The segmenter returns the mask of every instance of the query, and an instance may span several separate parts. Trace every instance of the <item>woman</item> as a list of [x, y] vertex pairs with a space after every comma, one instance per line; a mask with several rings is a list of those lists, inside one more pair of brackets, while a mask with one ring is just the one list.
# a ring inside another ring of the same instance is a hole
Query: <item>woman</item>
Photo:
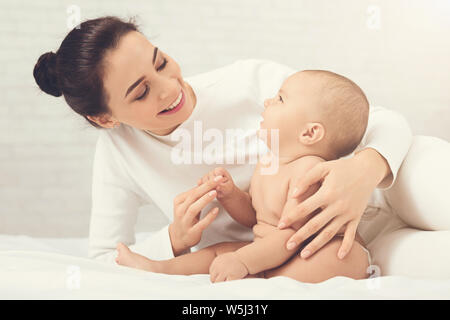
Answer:
[[[249, 159], [257, 153], [254, 136], [258, 127], [264, 99], [275, 94], [284, 80], [296, 70], [271, 62], [260, 60], [245, 60], [184, 80], [178, 65], [172, 58], [149, 42], [132, 22], [124, 22], [114, 17], [106, 17], [86, 21], [67, 35], [56, 53], [49, 52], [40, 57], [34, 69], [35, 80], [43, 91], [57, 97], [63, 95], [70, 107], [97, 128], [102, 129], [97, 143], [93, 169], [92, 206], [89, 241], [89, 257], [114, 262], [116, 243], [122, 242], [138, 253], [153, 259], [168, 259], [188, 251], [193, 247], [201, 248], [222, 241], [250, 241], [252, 236], [251, 230], [236, 223], [223, 210], [210, 192], [216, 187], [215, 183], [195, 185], [200, 177], [218, 166], [223, 166], [231, 173], [237, 186], [243, 189], [248, 188], [253, 169]], [[312, 255], [339, 231], [345, 232], [344, 241], [338, 253], [341, 258], [350, 250], [358, 224], [375, 188], [388, 188], [394, 184], [399, 168], [411, 145], [412, 137], [408, 124], [400, 115], [382, 108], [371, 108], [367, 132], [363, 142], [355, 156], [328, 162], [323, 166], [317, 167], [299, 188], [300, 194], [308, 184], [323, 179], [322, 188], [296, 212], [282, 219], [286, 225], [319, 207], [324, 209], [323, 213], [299, 230], [292, 240], [301, 241], [318, 231], [318, 235], [301, 253]], [[139, 206], [154, 202], [172, 222], [142, 242], [135, 243], [134, 228]], [[216, 155], [215, 161], [206, 161], [201, 145], [204, 139], [221, 137], [227, 129], [247, 129], [240, 137], [241, 144]], [[174, 159], [180, 151], [179, 139], [188, 137], [188, 146], [195, 145], [177, 163]], [[227, 162], [228, 153], [245, 155], [245, 163]]]

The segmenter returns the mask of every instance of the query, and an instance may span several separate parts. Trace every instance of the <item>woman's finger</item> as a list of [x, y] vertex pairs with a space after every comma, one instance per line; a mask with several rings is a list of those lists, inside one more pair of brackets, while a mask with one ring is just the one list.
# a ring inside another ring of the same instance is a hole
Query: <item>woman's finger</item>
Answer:
[[223, 177], [219, 176], [214, 179], [206, 182], [199, 186], [197, 186], [191, 189], [184, 194], [184, 199], [183, 203], [180, 204], [180, 211], [185, 212], [190, 205], [206, 194], [210, 191], [214, 189], [220, 182]]
[[304, 225], [293, 235], [291, 236], [286, 245], [287, 249], [293, 249], [311, 236], [317, 232], [330, 222], [336, 215], [336, 211], [333, 207], [329, 207], [312, 218]]
[[358, 220], [354, 220], [350, 222], [347, 224], [347, 228], [345, 232], [343, 241], [340, 248], [338, 252], [338, 258], [341, 259], [345, 258], [345, 257], [351, 249], [354, 241], [357, 229], [359, 222], [359, 218]]
[[335, 218], [316, 236], [314, 238], [306, 247], [302, 249], [301, 254], [300, 254], [302, 258], [306, 258], [310, 257], [330, 241], [336, 235], [340, 228], [346, 221], [342, 218]]
[[196, 188], [200, 186], [204, 183], [208, 181], [208, 174], [205, 175], [199, 179], [198, 179], [196, 187], [193, 188], [178, 195], [174, 198], [176, 199], [175, 204], [178, 204], [184, 202], [188, 195], [192, 193]]
[[187, 192], [183, 192], [175, 196], [174, 201], [174, 207], [175, 207], [184, 202], [184, 201], [187, 196], [187, 194], [191, 191], [185, 191]]
[[278, 228], [282, 229], [291, 225], [297, 221], [308, 216], [316, 210], [326, 205], [326, 198], [323, 194], [323, 190], [322, 192], [320, 188], [317, 192], [296, 206], [294, 210], [288, 211], [282, 216], [278, 224]]
[[183, 219], [184, 219], [190, 223], [195, 220], [200, 213], [203, 208], [215, 199], [217, 195], [217, 191], [215, 190], [211, 190], [211, 191], [201, 197], [196, 201], [189, 206], [185, 212]]
[[218, 215], [219, 209], [220, 208], [216, 207], [211, 210], [199, 221], [193, 226], [191, 230], [195, 233], [202, 233], [215, 219]]
[[307, 173], [301, 180], [299, 180], [291, 195], [294, 198], [298, 197], [309, 189], [310, 186], [324, 179], [328, 173], [328, 169], [325, 161], [317, 164], [310, 170]]

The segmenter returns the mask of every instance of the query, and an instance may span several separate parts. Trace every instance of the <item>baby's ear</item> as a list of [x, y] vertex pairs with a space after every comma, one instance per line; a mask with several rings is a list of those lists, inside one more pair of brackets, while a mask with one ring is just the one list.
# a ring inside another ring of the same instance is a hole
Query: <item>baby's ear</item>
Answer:
[[324, 126], [320, 123], [308, 123], [300, 130], [298, 138], [300, 142], [306, 145], [311, 145], [316, 143], [322, 140], [325, 136], [325, 130]]

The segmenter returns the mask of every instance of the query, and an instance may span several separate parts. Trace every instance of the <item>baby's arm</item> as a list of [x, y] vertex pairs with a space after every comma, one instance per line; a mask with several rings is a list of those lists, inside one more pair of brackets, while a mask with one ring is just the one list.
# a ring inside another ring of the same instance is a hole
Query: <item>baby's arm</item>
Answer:
[[217, 194], [217, 199], [232, 218], [239, 223], [251, 228], [256, 222], [256, 213], [253, 207], [250, 193], [245, 192], [241, 190], [235, 185], [230, 173], [222, 167], [217, 167], [209, 172], [198, 181], [199, 185], [213, 179], [217, 179], [221, 175], [220, 182], [216, 188]]
[[[286, 243], [291, 236], [313, 216], [311, 215], [297, 222], [290, 227], [282, 230], [276, 229], [271, 233], [238, 250], [237, 253], [239, 258], [246, 266], [250, 274], [253, 274], [279, 266], [285, 262], [296, 252], [295, 248], [300, 246], [299, 244], [288, 250], [286, 247]], [[297, 184], [298, 180], [302, 178], [306, 172], [312, 168], [317, 163], [324, 160], [314, 156], [308, 156], [298, 161], [295, 166], [295, 173], [290, 177], [289, 182], [288, 195], [292, 194], [293, 190]], [[320, 184], [314, 184], [300, 197], [296, 198], [288, 197], [282, 211], [281, 216], [286, 213], [296, 209], [297, 205], [312, 195], [319, 189]], [[317, 210], [312, 214], [317, 214]]]
[[256, 213], [252, 205], [251, 195], [247, 192], [240, 190], [236, 185], [233, 191], [228, 197], [219, 200], [222, 205], [226, 210], [232, 218], [241, 224], [246, 226], [250, 228], [256, 224]]
[[[291, 228], [287, 228], [282, 230], [277, 229], [261, 238], [237, 250], [236, 253], [241, 262], [247, 267], [249, 274], [255, 274], [265, 270], [268, 270], [279, 266], [288, 260], [296, 251], [294, 250], [287, 250], [285, 244], [290, 237], [296, 232], [296, 229]], [[298, 203], [296, 199], [289, 198], [283, 210], [293, 210]]]

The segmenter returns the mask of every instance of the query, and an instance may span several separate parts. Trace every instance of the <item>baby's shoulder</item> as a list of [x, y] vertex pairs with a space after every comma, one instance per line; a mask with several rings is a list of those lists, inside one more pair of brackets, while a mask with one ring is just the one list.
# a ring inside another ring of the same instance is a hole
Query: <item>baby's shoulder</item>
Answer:
[[300, 179], [311, 169], [317, 164], [321, 162], [325, 162], [326, 161], [322, 158], [317, 156], [304, 156], [300, 158], [291, 162], [290, 165], [289, 172], [290, 170], [290, 176], [291, 180], [296, 180]]

